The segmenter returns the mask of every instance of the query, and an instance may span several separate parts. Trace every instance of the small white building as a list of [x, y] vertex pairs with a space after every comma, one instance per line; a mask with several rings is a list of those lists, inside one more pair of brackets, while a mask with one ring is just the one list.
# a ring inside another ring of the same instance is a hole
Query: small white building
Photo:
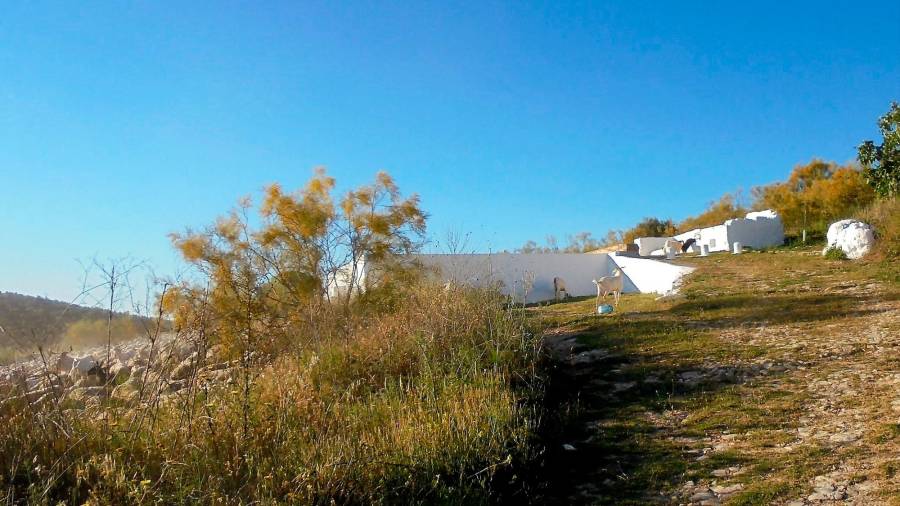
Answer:
[[721, 225], [693, 230], [676, 235], [675, 240], [684, 241], [695, 239], [697, 248], [707, 244], [710, 252], [723, 251], [731, 251], [733, 244], [738, 242], [743, 246], [758, 249], [782, 245], [784, 241], [784, 232], [782, 220], [774, 210], [767, 210], [748, 213], [745, 218], [730, 219]]
[[[695, 252], [699, 252], [701, 246], [706, 245], [710, 252], [725, 251], [731, 251], [734, 243], [738, 242], [743, 246], [758, 249], [782, 245], [784, 241], [784, 232], [782, 220], [775, 211], [770, 210], [749, 213], [743, 218], [730, 219], [721, 225], [691, 230], [674, 236], [676, 240], [683, 242], [693, 238], [696, 242], [691, 249]], [[664, 248], [666, 241], [670, 239], [666, 237], [643, 237], [635, 239], [634, 243], [638, 246], [640, 256], [665, 256]]]
[[638, 246], [638, 252], [640, 256], [651, 256], [655, 254], [662, 256], [665, 255], [663, 251], [665, 244], [671, 238], [667, 237], [642, 237], [635, 239], [634, 243]]

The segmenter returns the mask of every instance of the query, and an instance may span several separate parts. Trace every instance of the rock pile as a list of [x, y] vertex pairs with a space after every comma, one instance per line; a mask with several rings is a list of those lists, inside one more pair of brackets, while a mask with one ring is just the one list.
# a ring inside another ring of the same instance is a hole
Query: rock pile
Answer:
[[85, 350], [77, 354], [66, 352], [52, 354], [47, 357], [0, 367], [0, 407], [26, 402], [34, 406], [53, 401], [66, 409], [78, 409], [106, 398], [112, 398], [127, 403], [137, 402], [143, 395], [166, 397], [183, 389], [193, 377], [200, 380], [229, 381], [234, 363], [217, 361], [218, 349], [198, 350], [194, 345], [167, 337], [159, 340], [155, 347], [144, 341], [134, 341], [117, 346], [108, 350], [104, 347]]

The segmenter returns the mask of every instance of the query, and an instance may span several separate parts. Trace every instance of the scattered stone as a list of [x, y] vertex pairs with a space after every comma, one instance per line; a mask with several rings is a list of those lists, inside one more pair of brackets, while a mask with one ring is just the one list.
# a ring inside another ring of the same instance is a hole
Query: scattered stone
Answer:
[[86, 375], [77, 380], [74, 385], [75, 388], [81, 388], [96, 387], [101, 385], [101, 381], [98, 375]]
[[83, 357], [75, 359], [72, 364], [71, 373], [74, 376], [86, 376], [99, 365], [97, 360], [92, 355], [88, 355]]
[[708, 490], [703, 490], [696, 492], [690, 496], [690, 500], [694, 502], [698, 502], [713, 499], [717, 499], [713, 492], [707, 489]]
[[839, 444], [845, 444], [853, 442], [859, 439], [859, 435], [853, 433], [847, 432], [840, 433], [834, 434], [829, 437], [829, 441]]
[[605, 358], [609, 356], [609, 352], [607, 350], [599, 349], [594, 349], [587, 351], [581, 352], [571, 357], [569, 362], [573, 365], [586, 365]]
[[194, 359], [190, 358], [187, 358], [177, 366], [173, 370], [171, 374], [171, 378], [175, 380], [181, 380], [190, 377], [195, 367]]
[[715, 493], [720, 496], [730, 495], [735, 493], [743, 489], [743, 484], [734, 484], [726, 486], [724, 485], [711, 487], [711, 490]]
[[127, 380], [131, 375], [132, 370], [131, 367], [122, 363], [117, 361], [110, 366], [109, 371], [110, 380], [117, 383]]
[[613, 392], [617, 393], [627, 391], [635, 387], [637, 382], [631, 381], [629, 382], [618, 382], [613, 384]]

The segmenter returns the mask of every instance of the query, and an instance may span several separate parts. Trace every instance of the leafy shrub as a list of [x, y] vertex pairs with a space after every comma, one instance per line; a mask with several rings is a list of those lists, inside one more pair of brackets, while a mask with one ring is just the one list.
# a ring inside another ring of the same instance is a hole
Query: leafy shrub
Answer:
[[827, 249], [824, 255], [826, 259], [831, 260], [847, 260], [847, 256], [842, 249], [838, 247], [832, 246]]
[[878, 123], [883, 139], [882, 145], [877, 145], [872, 141], [864, 141], [858, 148], [858, 158], [865, 168], [865, 176], [867, 181], [881, 197], [895, 197], [900, 195], [900, 104], [892, 102], [889, 111], [879, 119]]
[[695, 229], [709, 227], [723, 224], [727, 220], [735, 218], [742, 218], [747, 214], [748, 210], [740, 205], [738, 195], [726, 194], [716, 202], [712, 202], [704, 212], [694, 217], [687, 218], [680, 223], [677, 228], [679, 232], [684, 232]]
[[773, 209], [778, 212], [784, 222], [785, 230], [788, 234], [799, 234], [804, 229], [814, 233], [825, 232], [831, 222], [851, 214], [867, 206], [874, 200], [875, 194], [866, 182], [860, 168], [852, 165], [842, 166], [814, 158], [809, 164], [795, 166], [787, 181], [755, 188], [753, 192], [756, 198], [754, 207], [758, 209]]

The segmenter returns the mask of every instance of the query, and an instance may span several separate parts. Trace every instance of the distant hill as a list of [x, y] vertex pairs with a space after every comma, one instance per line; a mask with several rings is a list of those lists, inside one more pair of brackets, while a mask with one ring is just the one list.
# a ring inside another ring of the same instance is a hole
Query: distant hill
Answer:
[[[9, 292], [0, 292], [0, 359], [0, 363], [6, 362], [24, 353], [31, 353], [40, 345], [45, 347], [61, 343], [68, 334], [78, 334], [75, 338], [87, 345], [91, 341], [99, 341], [105, 334], [107, 311], [103, 309], [86, 307], [55, 300]], [[148, 323], [148, 319], [137, 317], [123, 313], [114, 313], [114, 329], [120, 330], [118, 339], [134, 337], [126, 333], [137, 333], [142, 323]], [[129, 327], [128, 331], [121, 331], [123, 322]], [[97, 335], [85, 337], [84, 333], [92, 331]], [[68, 344], [78, 344], [78, 342], [69, 342]]]

